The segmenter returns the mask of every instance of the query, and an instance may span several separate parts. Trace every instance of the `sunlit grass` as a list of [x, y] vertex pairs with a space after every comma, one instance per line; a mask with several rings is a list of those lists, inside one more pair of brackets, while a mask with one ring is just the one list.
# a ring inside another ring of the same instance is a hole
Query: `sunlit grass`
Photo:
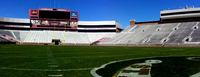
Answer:
[[[199, 56], [200, 54], [200, 48], [143, 48], [123, 47], [102, 47], [90, 46], [92, 47], [86, 46], [46, 46], [16, 45], [0, 45], [0, 68], [5, 67], [21, 69], [39, 69], [43, 70], [44, 69], [66, 69], [64, 70], [73, 69], [82, 69], [87, 68], [87, 70], [77, 70], [65, 71], [55, 72], [58, 73], [63, 74], [63, 76], [68, 77], [91, 77], [90, 73], [90, 69], [101, 66], [103, 64], [107, 63], [111, 61], [127, 59], [134, 58], [144, 57], [163, 56], [193, 56]], [[9, 69], [0, 69], [0, 76], [3, 77], [48, 77], [48, 74], [50, 74], [53, 72], [45, 71], [26, 70], [22, 71]], [[54, 68], [48, 67], [49, 63], [53, 61], [59, 66]]]

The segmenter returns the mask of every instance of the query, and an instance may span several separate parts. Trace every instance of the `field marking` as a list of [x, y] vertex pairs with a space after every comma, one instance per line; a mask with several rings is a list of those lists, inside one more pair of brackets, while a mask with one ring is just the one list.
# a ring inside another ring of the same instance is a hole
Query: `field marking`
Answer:
[[57, 65], [48, 65], [48, 67], [55, 67], [53, 68], [58, 67], [60, 66]]
[[[136, 54], [125, 54], [121, 55], [117, 54], [115, 55], [107, 55], [93, 56], [87, 56], [75, 57], [76, 56], [72, 57], [70, 57], [64, 56], [66, 57], [62, 56], [64, 57], [60, 57], [57, 59], [64, 58], [90, 58], [95, 57], [99, 58], [110, 57], [115, 57], [128, 56], [134, 56]], [[52, 63], [46, 63], [49, 64], [56, 64], [56, 62]], [[29, 63], [34, 63], [32, 62], [26, 62]], [[43, 61], [47, 61], [45, 60], [40, 60]], [[37, 63], [37, 61], [33, 62], [36, 63]], [[27, 58], [29, 57], [25, 57], [23, 58]], [[22, 64], [23, 64], [23, 63], [22, 62]]]
[[58, 75], [47, 75], [50, 77], [62, 77], [64, 75], [60, 74]]
[[[129, 56], [133, 55], [134, 56], [136, 54], [125, 54], [121, 55], [117, 54], [115, 55], [107, 55], [93, 56], [83, 56], [79, 57], [75, 56], [77, 57], [73, 56], [71, 57], [63, 56], [58, 58], [58, 59], [61, 58], [88, 58], [95, 57], [99, 58], [106, 57], [118, 57], [125, 56]], [[46, 59], [48, 57], [32, 57], [35, 58], [42, 58]], [[26, 57], [21, 57], [24, 58], [30, 58], [28, 56]], [[3, 57], [6, 58], [10, 58], [8, 57]], [[47, 63], [50, 64], [52, 63]], [[13, 58], [15, 58], [14, 56]], [[42, 61], [42, 60], [41, 59], [41, 61]], [[45, 61], [46, 61], [46, 60], [45, 59]], [[37, 64], [37, 61], [36, 62]], [[55, 64], [55, 63], [54, 62], [54, 64]]]
[[88, 56], [76, 57], [61, 57], [64, 58], [76, 58], [74, 59], [79, 58], [94, 58], [92, 57], [99, 58], [103, 58], [116, 57], [129, 56], [134, 56], [136, 54], [126, 54], [122, 55], [106, 55], [94, 56]]
[[84, 68], [70, 69], [30, 69], [26, 68], [28, 69], [22, 68], [13, 68], [5, 67], [1, 67], [0, 69], [5, 70], [12, 70], [25, 71], [79, 71], [90, 70], [94, 68]]
[[[22, 56], [24, 55], [20, 56], [6, 56], [8, 55], [4, 56], [6, 55], [1, 55], [1, 58], [30, 58], [30, 57], [31, 56], [31, 58], [39, 58], [45, 59], [49, 57], [44, 56], [46, 57], [38, 56], [39, 57], [35, 56], [27, 55], [29, 56]], [[89, 55], [97, 54], [101, 53], [99, 54], [104, 53], [108, 53], [106, 52], [97, 52], [93, 53], [89, 54], [91, 53], [86, 53]], [[60, 54], [64, 55], [62, 54], [71, 55], [78, 55], [75, 53], [72, 54], [68, 53], [53, 53], [56, 54]], [[61, 56], [64, 57], [65, 59], [65, 56]], [[82, 54], [81, 52], [80, 54]], [[70, 57], [69, 56], [69, 58], [70, 58]]]
[[[57, 59], [62, 58], [86, 58], [97, 57], [101, 57], [99, 58], [104, 57], [113, 57], [118, 56], [116, 57], [121, 56], [133, 55], [135, 54], [131, 54], [119, 55], [115, 54], [117, 55], [110, 55], [112, 56], [108, 55], [104, 56], [105, 55], [95, 56], [87, 56], [75, 57], [76, 56], [68, 57], [66, 56], [60, 57]], [[44, 59], [42, 58], [46, 59], [48, 57], [32, 57], [35, 58], [41, 58]], [[20, 57], [23, 58], [30, 58], [28, 56], [26, 57]], [[11, 57], [2, 57], [5, 58], [9, 58]], [[17, 57], [13, 57], [11, 58], [16, 58]], [[36, 62], [37, 62], [37, 61], [36, 60]]]

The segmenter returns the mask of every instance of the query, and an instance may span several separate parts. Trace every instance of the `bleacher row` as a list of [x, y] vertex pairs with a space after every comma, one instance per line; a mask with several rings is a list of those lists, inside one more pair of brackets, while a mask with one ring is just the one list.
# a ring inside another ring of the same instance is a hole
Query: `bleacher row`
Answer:
[[[114, 33], [85, 33], [73, 32], [57, 31], [27, 31], [11, 30], [0, 30], [0, 35], [4, 35], [15, 38], [16, 40], [20, 40], [17, 42], [24, 43], [34, 43], [47, 44], [52, 43], [52, 41], [53, 39], [60, 40], [62, 44], [90, 44], [105, 37], [110, 38], [111, 38], [116, 34]], [[4, 41], [6, 40], [0, 39], [0, 41]]]
[[100, 44], [119, 45], [139, 44], [200, 44], [200, 22], [185, 22], [181, 23], [172, 23], [158, 24], [146, 25], [131, 27], [128, 28], [124, 31], [120, 33], [115, 35], [113, 38], [106, 42], [102, 42], [98, 44]]

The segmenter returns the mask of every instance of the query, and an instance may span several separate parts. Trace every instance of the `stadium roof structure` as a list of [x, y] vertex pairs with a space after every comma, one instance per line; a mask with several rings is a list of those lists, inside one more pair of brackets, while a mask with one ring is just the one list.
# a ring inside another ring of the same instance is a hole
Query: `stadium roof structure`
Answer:
[[194, 11], [200, 11], [200, 8], [183, 8], [181, 9], [176, 9], [168, 10], [164, 10], [159, 13], [163, 14], [161, 13], [167, 13], [180, 12], [186, 12], [191, 11], [189, 12]]
[[80, 21], [79, 20], [78, 25], [86, 25], [90, 26], [99, 25], [116, 25], [117, 28], [120, 28], [120, 24], [116, 21], [113, 20], [109, 21]]
[[160, 21], [163, 22], [185, 22], [196, 21], [200, 21], [199, 17], [200, 19], [200, 8], [184, 8], [182, 9], [178, 9], [168, 10], [164, 10], [160, 12]]
[[[78, 21], [78, 25], [85, 25], [89, 26], [100, 25], [98, 26], [105, 25], [116, 25], [117, 28], [120, 28], [120, 24], [116, 21], [112, 20], [108, 21]], [[4, 17], [6, 18], [0, 18], [0, 22], [4, 22], [17, 23], [26, 23], [30, 24], [30, 19], [22, 18], [8, 18]]]
[[200, 8], [183, 8], [181, 9], [176, 9], [168, 10], [164, 10], [160, 11], [160, 20], [147, 21], [137, 22], [134, 20], [135, 24], [150, 24], [165, 23], [170, 23], [185, 22], [191, 22], [200, 21]]
[[30, 23], [30, 19], [20, 18], [0, 18], [0, 22], [6, 22], [19, 23]]

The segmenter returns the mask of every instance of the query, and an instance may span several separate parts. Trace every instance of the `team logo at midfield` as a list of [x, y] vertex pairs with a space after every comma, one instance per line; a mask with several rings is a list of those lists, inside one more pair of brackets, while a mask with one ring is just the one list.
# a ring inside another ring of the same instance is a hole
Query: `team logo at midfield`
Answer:
[[[178, 57], [172, 56], [174, 57], [159, 57], [139, 59], [130, 60], [118, 61], [112, 62], [105, 65], [102, 65], [101, 67], [91, 70], [93, 76], [95, 77], [96, 75], [104, 77], [200, 77], [200, 57], [198, 56], [176, 56]], [[103, 74], [108, 72], [113, 69], [117, 72], [109, 74]], [[124, 65], [128, 65], [129, 66], [124, 66]], [[119, 68], [117, 67], [115, 66], [119, 66]], [[120, 67], [123, 66], [124, 68]], [[102, 73], [97, 73], [100, 72]], [[116, 67], [113, 67], [114, 66]]]

